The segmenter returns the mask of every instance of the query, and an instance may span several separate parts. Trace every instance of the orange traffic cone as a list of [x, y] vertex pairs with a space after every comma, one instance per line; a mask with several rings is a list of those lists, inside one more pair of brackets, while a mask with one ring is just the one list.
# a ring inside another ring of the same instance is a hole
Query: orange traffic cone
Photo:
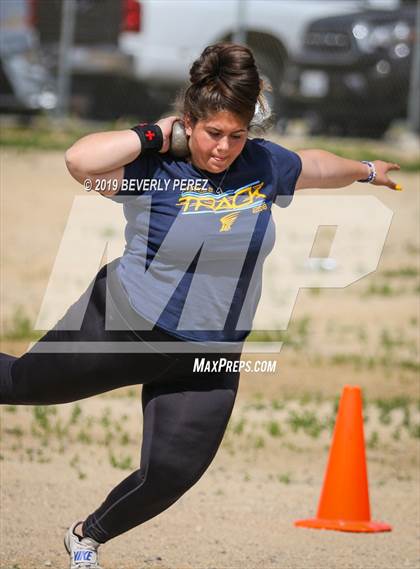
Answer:
[[339, 408], [322, 491], [316, 517], [311, 519], [294, 521], [296, 526], [323, 529], [328, 529], [355, 532], [371, 532], [390, 531], [392, 527], [384, 523], [371, 521], [364, 440], [361, 391], [358, 386], [344, 386]]

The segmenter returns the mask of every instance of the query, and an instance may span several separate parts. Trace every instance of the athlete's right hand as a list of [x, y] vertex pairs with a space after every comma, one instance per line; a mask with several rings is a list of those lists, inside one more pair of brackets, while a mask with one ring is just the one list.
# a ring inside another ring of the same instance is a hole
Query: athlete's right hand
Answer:
[[163, 143], [162, 147], [158, 153], [165, 153], [169, 151], [173, 123], [180, 118], [176, 116], [171, 116], [164, 118], [160, 119], [156, 124], [161, 128], [163, 136]]

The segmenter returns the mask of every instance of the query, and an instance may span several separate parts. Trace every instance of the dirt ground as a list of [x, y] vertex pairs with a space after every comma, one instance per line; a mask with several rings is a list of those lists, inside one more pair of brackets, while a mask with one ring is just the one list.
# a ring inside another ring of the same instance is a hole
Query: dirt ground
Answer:
[[[317, 192], [324, 195], [374, 195], [394, 213], [377, 271], [346, 288], [302, 289], [299, 293], [281, 353], [245, 357], [276, 360], [276, 373], [243, 373], [237, 401], [224, 441], [211, 466], [198, 483], [166, 512], [103, 546], [100, 560], [105, 569], [357, 569], [420, 568], [419, 399], [418, 349], [419, 345], [419, 174], [400, 173], [394, 176], [406, 190], [401, 193], [357, 185], [342, 190]], [[121, 389], [76, 403], [47, 408], [7, 406], [1, 412], [0, 569], [62, 569], [69, 564], [61, 539], [70, 522], [86, 516], [100, 504], [111, 489], [137, 467], [141, 437], [140, 387]], [[2, 352], [20, 355], [28, 349], [27, 329], [35, 323], [75, 196], [85, 194], [65, 171], [62, 153], [5, 150], [1, 152], [1, 256]], [[345, 384], [360, 384], [364, 397], [365, 434], [369, 476], [372, 519], [392, 524], [392, 532], [366, 535], [294, 528], [293, 520], [315, 516], [329, 450], [336, 400]], [[260, 328], [274, 328], [276, 323], [276, 249], [264, 280], [264, 305], [258, 316]], [[75, 258], [69, 260], [68, 294], [76, 296], [83, 285]], [[96, 236], [112, 235], [113, 220], [92, 220]]]

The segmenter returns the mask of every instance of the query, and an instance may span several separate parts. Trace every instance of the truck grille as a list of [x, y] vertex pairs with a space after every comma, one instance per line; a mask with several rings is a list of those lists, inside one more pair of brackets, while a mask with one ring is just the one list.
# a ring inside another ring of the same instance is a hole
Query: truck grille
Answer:
[[343, 53], [351, 51], [351, 39], [348, 34], [343, 32], [319, 31], [309, 31], [305, 36], [304, 45], [306, 50], [333, 53]]

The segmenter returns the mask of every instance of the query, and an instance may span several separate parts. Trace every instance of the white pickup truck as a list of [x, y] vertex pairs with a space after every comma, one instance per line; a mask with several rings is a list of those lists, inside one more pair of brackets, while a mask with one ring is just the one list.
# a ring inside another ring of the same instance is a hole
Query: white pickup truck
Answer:
[[239, 26], [244, 30], [247, 44], [254, 50], [261, 72], [272, 88], [271, 101], [277, 113], [281, 107], [280, 85], [286, 60], [290, 56], [295, 56], [300, 50], [306, 26], [313, 20], [326, 16], [338, 15], [373, 6], [396, 8], [397, 0], [305, 0], [143, 0], [138, 2], [138, 30], [121, 33], [119, 40], [120, 49], [125, 53], [132, 56], [133, 72], [137, 79], [151, 86], [174, 88], [187, 80], [189, 67], [205, 46], [223, 40], [233, 40]]
[[[114, 115], [138, 113], [140, 100], [143, 109], [166, 104], [175, 92], [188, 78], [189, 67], [207, 45], [223, 40], [234, 40], [239, 26], [244, 32], [243, 37], [256, 55], [261, 72], [272, 88], [271, 101], [275, 111], [281, 109], [280, 87], [286, 60], [300, 51], [305, 29], [311, 21], [327, 16], [340, 15], [376, 5], [395, 7], [399, 0], [123, 0], [75, 0], [73, 44], [68, 54], [73, 76], [73, 94], [88, 98], [87, 116], [105, 117], [113, 108]], [[64, 0], [29, 0], [36, 18], [42, 44], [54, 68], [56, 64]]]

